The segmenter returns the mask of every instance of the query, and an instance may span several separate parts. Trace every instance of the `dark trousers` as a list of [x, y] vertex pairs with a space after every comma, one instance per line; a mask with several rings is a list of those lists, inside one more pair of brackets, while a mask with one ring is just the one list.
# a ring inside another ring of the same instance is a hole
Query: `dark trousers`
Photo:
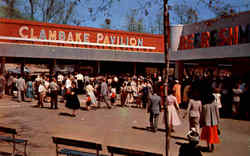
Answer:
[[53, 108], [57, 109], [58, 107], [58, 92], [56, 91], [51, 91], [51, 107], [49, 108]]
[[159, 114], [155, 114], [151, 112], [150, 113], [150, 126], [153, 130], [157, 131], [158, 126]]
[[102, 101], [106, 104], [108, 108], [111, 108], [109, 101], [108, 96], [102, 96], [101, 95], [100, 100], [98, 103], [98, 106], [99, 108]]
[[13, 85], [10, 85], [6, 87], [6, 94], [8, 95], [12, 95], [12, 89], [13, 91], [12, 86]]
[[78, 92], [79, 94], [83, 93], [83, 81], [81, 80], [77, 80], [77, 85], [78, 83], [77, 89], [78, 87]]
[[147, 96], [142, 96], [143, 109], [144, 108], [148, 107], [147, 106], [148, 99]]

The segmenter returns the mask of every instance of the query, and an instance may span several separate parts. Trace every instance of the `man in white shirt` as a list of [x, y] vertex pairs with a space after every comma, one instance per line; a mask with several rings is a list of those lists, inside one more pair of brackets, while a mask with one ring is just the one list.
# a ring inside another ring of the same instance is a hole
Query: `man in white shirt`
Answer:
[[25, 99], [24, 100], [25, 95], [25, 91], [26, 87], [25, 80], [24, 81], [22, 74], [17, 81], [16, 83], [18, 91], [18, 102], [24, 101]]
[[50, 102], [50, 99], [51, 101], [48, 91], [50, 82], [49, 84], [49, 77], [45, 77], [44, 80], [44, 86], [46, 89], [46, 94], [44, 98], [44, 99], [46, 102]]
[[65, 87], [66, 89], [70, 89], [71, 87], [71, 80], [68, 78], [70, 77], [66, 77]]
[[39, 74], [35, 80], [35, 81], [39, 82], [37, 81], [41, 81], [41, 78]]
[[81, 93], [82, 93], [83, 87], [83, 75], [80, 73], [79, 72], [76, 76], [77, 83], [78, 85], [77, 84], [78, 92]]
[[63, 81], [64, 77], [61, 73], [57, 76], [57, 81], [59, 85], [61, 85]]
[[40, 107], [43, 108], [43, 105], [44, 99], [46, 95], [46, 91], [47, 91], [44, 85], [44, 82], [40, 82], [40, 84], [38, 90], [39, 96], [38, 107], [42, 106]]

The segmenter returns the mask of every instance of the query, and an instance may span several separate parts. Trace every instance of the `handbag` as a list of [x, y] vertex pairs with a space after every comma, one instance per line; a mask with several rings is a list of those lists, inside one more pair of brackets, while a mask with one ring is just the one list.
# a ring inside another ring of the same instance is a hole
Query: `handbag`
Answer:
[[87, 98], [86, 104], [88, 105], [86, 106], [89, 106], [91, 105], [91, 99], [89, 95]]
[[221, 134], [221, 131], [219, 127], [217, 127], [217, 133], [220, 137]]
[[66, 89], [66, 94], [71, 94], [71, 92], [69, 88]]

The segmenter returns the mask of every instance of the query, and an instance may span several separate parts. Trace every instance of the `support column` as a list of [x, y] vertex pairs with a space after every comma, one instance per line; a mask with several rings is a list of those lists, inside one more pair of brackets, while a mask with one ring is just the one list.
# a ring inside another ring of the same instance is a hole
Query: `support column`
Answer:
[[0, 95], [0, 100], [5, 94], [5, 77], [4, 79], [5, 68], [6, 58], [4, 57], [0, 57], [0, 65], [1, 63], [0, 72], [0, 81], [2, 88], [1, 86]]
[[77, 63], [76, 63], [74, 67], [74, 71], [78, 73], [80, 72], [80, 65], [81, 67], [80, 62], [79, 62]]
[[97, 74], [100, 74], [101, 70], [101, 62], [99, 61], [97, 61]]
[[25, 74], [24, 70], [25, 64], [26, 63], [22, 62], [20, 67], [20, 71], [21, 75], [24, 75]]
[[5, 71], [6, 57], [1, 57], [1, 61], [0, 74], [4, 74], [5, 72]]
[[183, 76], [184, 68], [184, 63], [180, 61], [176, 61], [175, 68], [175, 78], [179, 79], [177, 80], [182, 80]]
[[55, 70], [56, 64], [56, 59], [53, 59], [49, 66], [49, 71], [51, 75]]
[[133, 63], [133, 74], [136, 75], [137, 71], [137, 69], [136, 71], [137, 67], [136, 63]]

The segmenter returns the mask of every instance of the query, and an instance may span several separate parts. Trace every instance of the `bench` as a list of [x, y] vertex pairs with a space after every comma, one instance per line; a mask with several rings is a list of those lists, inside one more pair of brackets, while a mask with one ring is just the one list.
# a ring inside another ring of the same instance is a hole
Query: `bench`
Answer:
[[[91, 142], [76, 140], [66, 138], [56, 137], [52, 137], [53, 143], [56, 144], [56, 155], [58, 156], [59, 154], [71, 156], [102, 156], [104, 155], [100, 155], [99, 151], [102, 151], [102, 145], [100, 144], [95, 143]], [[91, 153], [80, 151], [75, 150], [67, 148], [59, 148], [58, 144], [59, 145], [63, 145], [75, 147], [82, 148], [84, 148], [96, 150], [96, 153]]]
[[110, 155], [113, 156], [115, 154], [130, 156], [163, 156], [163, 154], [154, 153], [142, 151], [130, 149], [118, 147], [111, 146], [107, 146], [108, 152], [112, 154]]
[[16, 150], [17, 152], [16, 145], [17, 144], [24, 144], [24, 152], [23, 152], [25, 156], [27, 155], [26, 151], [27, 143], [29, 141], [22, 139], [16, 139], [16, 137], [15, 137], [17, 134], [16, 129], [4, 127], [0, 127], [0, 132], [8, 134], [12, 135], [11, 136], [7, 136], [1, 135], [0, 137], [0, 141], [8, 142], [9, 143], [13, 143], [13, 148], [12, 155], [15, 155]]

